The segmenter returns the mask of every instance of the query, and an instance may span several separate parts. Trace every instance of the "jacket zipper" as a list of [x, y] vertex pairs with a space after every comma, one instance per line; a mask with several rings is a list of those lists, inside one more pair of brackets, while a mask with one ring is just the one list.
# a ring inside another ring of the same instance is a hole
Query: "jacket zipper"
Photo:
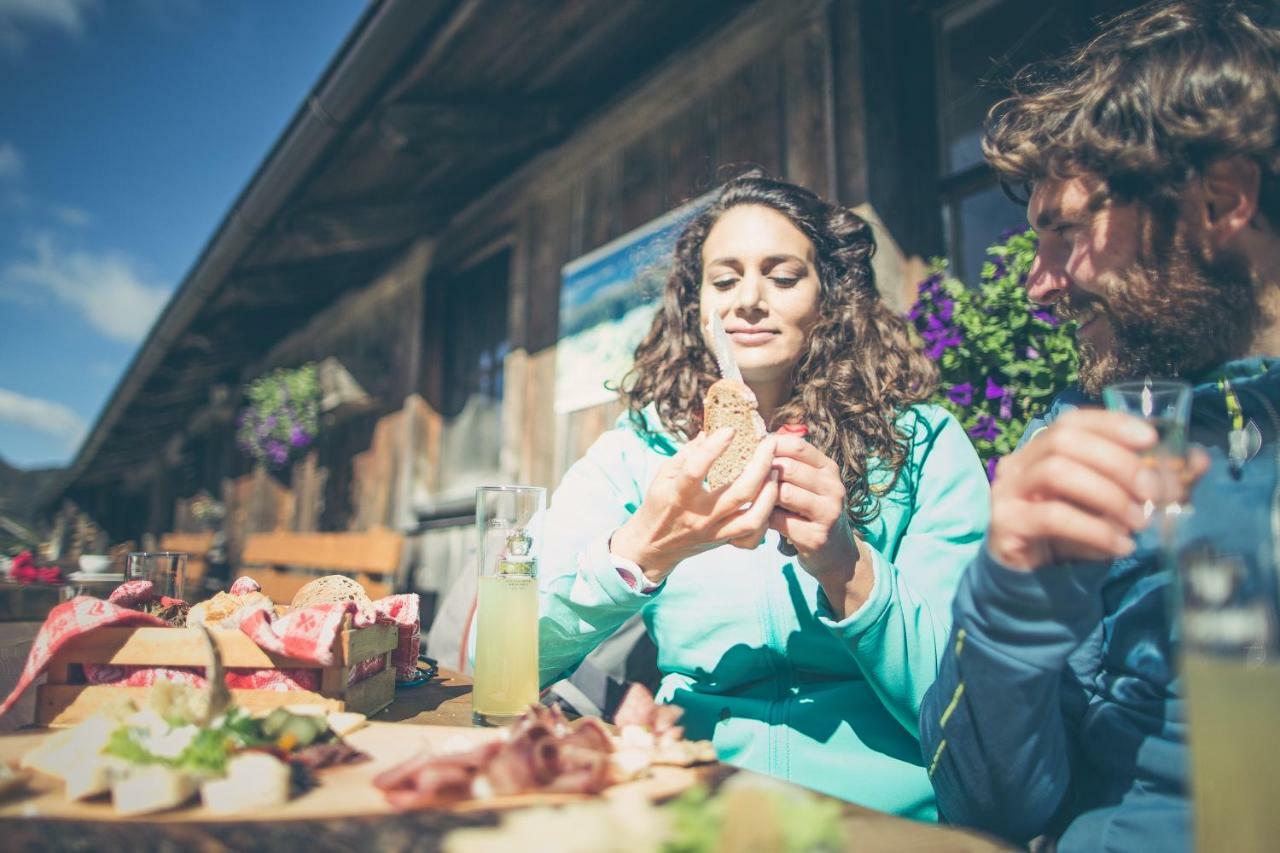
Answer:
[[1272, 569], [1273, 573], [1280, 573], [1280, 417], [1269, 400], [1254, 389], [1247, 386], [1243, 390], [1249, 393], [1261, 403], [1271, 419], [1275, 441], [1275, 463], [1276, 475], [1272, 498], [1270, 519], [1271, 525], [1273, 562]]

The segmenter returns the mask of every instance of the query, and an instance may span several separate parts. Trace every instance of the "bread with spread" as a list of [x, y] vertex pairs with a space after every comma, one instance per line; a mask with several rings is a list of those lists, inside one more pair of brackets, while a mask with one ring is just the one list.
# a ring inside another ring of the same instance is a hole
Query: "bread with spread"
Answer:
[[741, 474], [766, 432], [763, 421], [757, 409], [758, 403], [754, 394], [744, 382], [731, 379], [721, 379], [712, 385], [704, 398], [703, 429], [708, 435], [724, 427], [734, 428], [734, 436], [730, 444], [713, 465], [707, 477], [707, 484], [714, 491], [732, 482]]

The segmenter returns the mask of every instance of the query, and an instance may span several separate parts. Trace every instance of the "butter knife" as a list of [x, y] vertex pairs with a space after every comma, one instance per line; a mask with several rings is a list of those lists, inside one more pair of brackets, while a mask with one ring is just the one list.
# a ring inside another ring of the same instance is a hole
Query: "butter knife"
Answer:
[[[708, 321], [707, 326], [712, 342], [713, 355], [723, 379], [742, 381], [742, 374], [732, 353], [731, 344], [719, 315], [713, 312]], [[777, 548], [780, 554], [791, 557], [798, 553], [794, 546], [786, 537], [780, 536]], [[757, 423], [762, 435], [767, 431], [761, 418]]]
[[718, 314], [712, 313], [707, 325], [712, 340], [713, 354], [723, 379], [742, 381], [742, 374], [732, 353], [731, 344], [726, 331]]

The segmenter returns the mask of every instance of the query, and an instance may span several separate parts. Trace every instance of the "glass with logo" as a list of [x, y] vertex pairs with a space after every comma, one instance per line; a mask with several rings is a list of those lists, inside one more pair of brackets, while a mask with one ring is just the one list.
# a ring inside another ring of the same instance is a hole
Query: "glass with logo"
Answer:
[[1185, 508], [1179, 526], [1176, 556], [1182, 677], [1188, 712], [1188, 738], [1191, 756], [1191, 791], [1194, 803], [1197, 850], [1272, 851], [1280, 838], [1280, 811], [1274, 804], [1274, 792], [1280, 789], [1280, 742], [1275, 738], [1275, 716], [1280, 704], [1280, 642], [1277, 630], [1276, 579], [1256, 545], [1241, 545], [1233, 554], [1209, 543], [1209, 537], [1191, 538], [1195, 511]]
[[473, 722], [478, 725], [504, 725], [518, 718], [539, 696], [538, 655], [538, 558], [542, 543], [542, 527], [546, 496], [544, 488], [525, 486], [485, 486], [477, 489], [476, 517], [478, 573], [473, 702]]

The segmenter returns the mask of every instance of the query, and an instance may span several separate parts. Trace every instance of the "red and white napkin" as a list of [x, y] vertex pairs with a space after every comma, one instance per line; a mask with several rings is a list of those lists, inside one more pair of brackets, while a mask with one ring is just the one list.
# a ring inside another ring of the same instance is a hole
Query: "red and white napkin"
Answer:
[[[400, 640], [392, 655], [397, 680], [415, 679], [420, 639], [419, 601], [416, 593], [388, 596], [375, 602], [372, 614], [361, 614], [353, 602], [312, 605], [276, 617], [272, 611], [255, 610], [240, 622], [240, 629], [266, 651], [322, 666], [333, 665], [333, 643], [348, 613], [358, 628], [378, 623], [396, 624]], [[54, 608], [39, 631], [17, 686], [0, 707], [2, 717], [47, 666], [54, 655], [72, 638], [105, 626], [166, 626], [164, 621], [135, 609], [155, 599], [150, 581], [129, 581], [116, 588], [107, 601], [82, 595]], [[203, 683], [203, 675], [177, 670], [161, 672], [159, 668], [98, 666], [93, 673], [86, 673], [92, 682], [140, 686], [154, 683], [159, 676], [178, 676], [180, 681], [195, 684]], [[298, 679], [303, 670], [265, 670], [254, 672], [227, 673], [231, 687], [252, 687], [260, 689], [287, 689], [302, 685]], [[355, 681], [381, 670], [381, 658], [359, 664], [353, 674]], [[252, 578], [241, 577], [230, 587], [233, 595], [261, 590]], [[161, 598], [163, 605], [175, 602], [171, 599]]]

